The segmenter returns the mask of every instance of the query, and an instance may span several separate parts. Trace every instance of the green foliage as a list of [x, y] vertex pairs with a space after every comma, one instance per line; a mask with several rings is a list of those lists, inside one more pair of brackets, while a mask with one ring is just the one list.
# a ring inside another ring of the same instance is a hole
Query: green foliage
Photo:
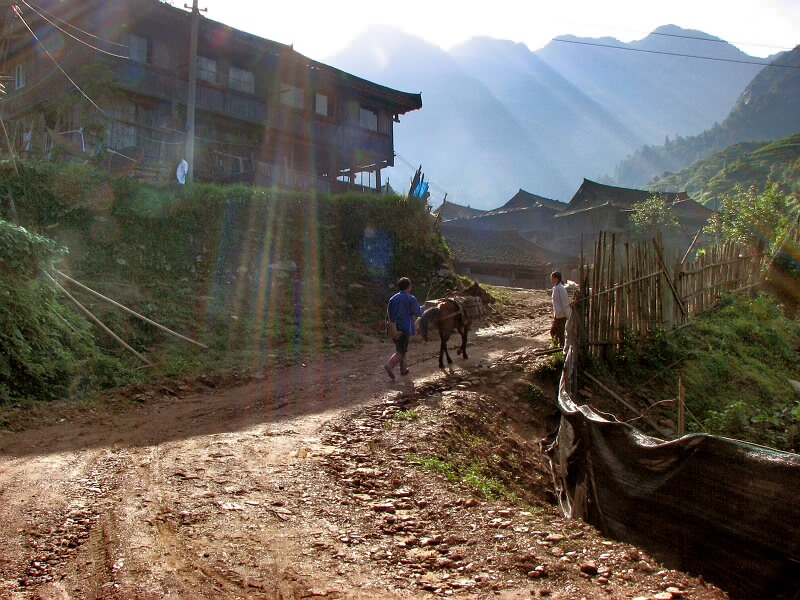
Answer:
[[398, 421], [407, 421], [419, 419], [419, 415], [418, 411], [411, 409], [413, 410], [398, 411], [392, 416], [393, 420]]
[[600, 377], [612, 378], [624, 389], [644, 393], [651, 400], [673, 398], [677, 390], [677, 379], [682, 376], [686, 391], [686, 402], [691, 418], [686, 422], [690, 430], [712, 433], [791, 451], [800, 450], [800, 404], [790, 381], [800, 379], [800, 321], [784, 316], [773, 298], [763, 295], [753, 298], [726, 296], [717, 308], [701, 315], [688, 327], [672, 333], [656, 331], [625, 361], [612, 364], [594, 364], [591, 369]]
[[85, 232], [90, 224], [89, 207], [108, 201], [111, 191], [105, 174], [87, 165], [77, 164], [62, 164], [25, 160], [17, 162], [19, 174], [8, 163], [0, 165], [0, 218], [11, 220], [8, 198], [13, 198], [18, 220], [32, 230], [43, 233], [58, 227], [75, 227]]
[[[665, 171], [674, 173], [734, 144], [756, 140], [773, 140], [800, 131], [800, 68], [764, 68], [756, 76], [742, 95], [725, 121], [697, 135], [684, 138], [679, 136], [661, 146], [645, 146], [617, 166], [613, 183], [620, 185], [637, 187], [644, 184]], [[800, 66], [800, 49], [796, 48], [778, 58], [782, 65]], [[751, 179], [738, 182], [748, 187], [756, 181]], [[683, 189], [682, 184], [670, 189]], [[659, 182], [659, 189], [667, 189]]]
[[34, 277], [38, 272], [41, 264], [57, 255], [65, 254], [66, 250], [60, 247], [53, 241], [38, 235], [30, 233], [25, 229], [4, 221], [0, 221], [0, 277], [7, 282], [25, 281]]
[[0, 270], [0, 406], [24, 399], [49, 399], [82, 393], [96, 385], [112, 385], [118, 383], [121, 366], [113, 359], [103, 356], [97, 349], [87, 322], [58, 302], [53, 287], [36, 278], [39, 268], [64, 252], [53, 241], [30, 233], [21, 228], [0, 220], [0, 258], [2, 266]]
[[747, 190], [739, 189], [736, 195], [723, 197], [719, 211], [715, 213], [706, 229], [706, 233], [722, 239], [736, 242], [752, 248], [764, 249], [772, 255], [777, 244], [787, 232], [796, 215], [797, 203], [792, 196], [781, 191], [780, 186], [776, 183], [771, 183], [763, 192], [759, 192], [754, 185]]
[[[448, 258], [446, 248], [434, 229], [426, 204], [383, 195], [357, 194], [334, 196], [215, 184], [147, 185], [128, 177], [114, 180], [89, 166], [21, 160], [19, 177], [8, 165], [0, 165], [0, 215], [9, 216], [8, 193], [13, 196], [20, 221], [57, 242], [31, 236], [2, 244], [0, 272], [13, 267], [34, 274], [43, 260], [62, 259], [58, 266], [85, 284], [164, 325], [209, 345], [212, 350], [202, 353], [102, 303], [92, 308], [101, 320], [136, 349], [148, 354], [159, 365], [143, 374], [154, 379], [230, 370], [260, 370], [275, 363], [292, 363], [320, 353], [357, 347], [365, 325], [380, 317], [398, 276], [407, 275], [422, 286]], [[61, 375], [63, 381], [83, 379], [82, 389], [130, 379], [130, 372], [113, 366], [114, 358], [100, 364], [90, 334], [83, 356], [89, 366]], [[41, 397], [73, 392], [61, 385]], [[70, 247], [69, 256], [53, 253], [57, 245]], [[98, 333], [111, 353], [120, 350]], [[39, 308], [59, 305], [54, 296]], [[42, 251], [27, 247], [39, 239]], [[13, 235], [13, 228], [0, 232], [0, 236]], [[83, 324], [77, 330], [97, 333]]]
[[550, 401], [550, 399], [540, 386], [530, 381], [525, 381], [523, 391], [520, 396], [529, 402], [533, 408], [538, 409], [543, 405], [547, 405]]
[[629, 217], [634, 237], [639, 239], [648, 241], [659, 234], [671, 234], [677, 232], [679, 228], [679, 223], [672, 206], [668, 204], [667, 199], [659, 194], [655, 194], [646, 200], [634, 203], [632, 207], [632, 212]]
[[488, 469], [477, 461], [461, 466], [454, 465], [439, 457], [427, 457], [415, 455], [409, 455], [409, 461], [418, 463], [425, 470], [443, 475], [450, 481], [461, 484], [476, 492], [481, 496], [490, 500], [502, 498], [516, 499], [501, 481], [487, 474]]
[[800, 193], [800, 134], [794, 134], [772, 142], [745, 142], [733, 145], [697, 162], [677, 173], [668, 173], [649, 186], [652, 190], [685, 190], [693, 198], [716, 210], [720, 197], [736, 195], [738, 187], [747, 189], [754, 185], [758, 192], [765, 190], [770, 183], [777, 183], [785, 193]]

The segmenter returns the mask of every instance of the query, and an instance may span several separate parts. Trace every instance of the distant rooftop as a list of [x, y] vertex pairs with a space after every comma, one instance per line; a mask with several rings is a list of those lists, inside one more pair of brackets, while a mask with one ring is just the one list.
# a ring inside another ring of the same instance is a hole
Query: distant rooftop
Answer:
[[454, 259], [459, 262], [526, 267], [545, 267], [555, 263], [561, 264], [574, 261], [572, 257], [543, 248], [521, 236], [517, 231], [501, 231], [479, 230], [454, 226], [444, 223], [442, 232]]

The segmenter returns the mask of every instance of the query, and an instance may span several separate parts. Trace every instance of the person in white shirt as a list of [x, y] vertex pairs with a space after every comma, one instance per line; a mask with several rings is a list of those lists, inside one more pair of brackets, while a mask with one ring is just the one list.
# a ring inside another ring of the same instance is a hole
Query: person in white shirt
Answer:
[[558, 347], [563, 347], [565, 343], [565, 333], [566, 323], [571, 313], [571, 309], [568, 294], [564, 286], [560, 271], [554, 271], [551, 275], [551, 281], [553, 285], [552, 293], [553, 319], [550, 334], [553, 340]]

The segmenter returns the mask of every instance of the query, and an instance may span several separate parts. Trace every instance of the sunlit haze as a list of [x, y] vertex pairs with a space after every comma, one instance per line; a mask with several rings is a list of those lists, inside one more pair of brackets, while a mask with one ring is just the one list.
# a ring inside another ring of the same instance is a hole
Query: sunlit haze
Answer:
[[796, 0], [762, 0], [740, 3], [718, 0], [677, 0], [667, 3], [651, 3], [638, 0], [535, 2], [499, 0], [486, 4], [466, 6], [463, 2], [410, 0], [401, 4], [366, 4], [352, 0], [333, 2], [304, 1], [288, 2], [262, 2], [255, 0], [200, 0], [209, 18], [275, 41], [294, 45], [295, 49], [311, 58], [323, 61], [343, 48], [362, 31], [372, 25], [390, 25], [446, 49], [477, 35], [522, 42], [534, 51], [560, 35], [571, 34], [583, 37], [612, 37], [625, 42], [643, 38], [658, 26], [672, 24], [687, 29], [695, 29], [726, 40], [751, 55], [764, 57], [800, 44], [800, 2]]

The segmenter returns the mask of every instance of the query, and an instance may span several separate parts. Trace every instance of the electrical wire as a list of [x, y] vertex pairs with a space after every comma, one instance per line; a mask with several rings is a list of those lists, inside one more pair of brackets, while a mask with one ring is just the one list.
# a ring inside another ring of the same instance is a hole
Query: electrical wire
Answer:
[[569, 40], [561, 38], [555, 38], [551, 41], [557, 42], [605, 48], [635, 52], [690, 58], [722, 62], [757, 65], [763, 67], [789, 68], [794, 69], [800, 69], [799, 65], [791, 65], [734, 59], [687, 54], [652, 50], [592, 42], [577, 40]]
[[[101, 114], [105, 116], [113, 122], [118, 122], [114, 118], [109, 115], [87, 95], [79, 85], [68, 75], [35, 33], [24, 19], [18, 6], [14, 6], [14, 12], [22, 22], [34, 38], [51, 60], [61, 72], [70, 82]], [[121, 156], [133, 162], [139, 162], [134, 159], [123, 154], [117, 153]]]
[[80, 39], [74, 35], [63, 29], [34, 8], [25, 0], [21, 0], [28, 8], [41, 18], [49, 23], [55, 28], [76, 41], [94, 50], [113, 57], [129, 60], [128, 55], [115, 54], [88, 43]]
[[34, 12], [40, 11], [48, 15], [63, 24], [87, 36], [111, 45], [127, 48], [127, 45], [115, 42], [92, 34], [71, 24], [32, 2], [30, 2], [23, 0], [25, 4], [35, 8]]
[[771, 49], [775, 50], [788, 51], [792, 49], [781, 46], [777, 46], [762, 44], [757, 44], [745, 42], [725, 40], [718, 38], [701, 37], [652, 31], [647, 35], [654, 35], [674, 38], [687, 39], [717, 43], [730, 44], [738, 46], [748, 46]]
[[[395, 153], [395, 157], [397, 158], [416, 173], [418, 167], [416, 167], [400, 154]], [[427, 179], [425, 180], [429, 185], [429, 187], [445, 195], [449, 195], [449, 192]]]
[[[31, 34], [55, 65], [58, 70], [67, 78], [77, 91], [81, 93], [97, 111], [113, 123], [123, 126], [135, 128], [134, 134], [141, 139], [155, 143], [165, 145], [183, 145], [186, 141], [174, 142], [167, 142], [163, 140], [159, 140], [146, 136], [138, 131], [138, 125], [125, 123], [113, 117], [100, 107], [95, 101], [91, 99], [77, 83], [69, 75], [52, 55], [28, 24], [22, 15], [18, 7], [15, 7], [15, 13], [20, 19]], [[137, 162], [136, 160], [121, 153], [117, 152], [120, 156], [127, 158], [132, 161]]]

